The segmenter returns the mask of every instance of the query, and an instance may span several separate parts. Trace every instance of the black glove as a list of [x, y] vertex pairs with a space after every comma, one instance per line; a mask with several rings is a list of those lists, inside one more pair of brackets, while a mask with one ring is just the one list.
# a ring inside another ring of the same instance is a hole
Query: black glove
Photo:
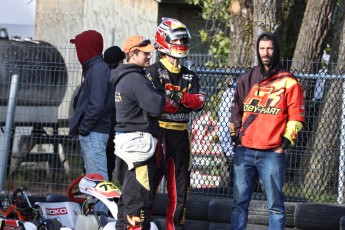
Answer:
[[289, 147], [291, 143], [290, 140], [283, 136], [282, 139], [282, 144], [281, 145], [284, 150], [285, 150]]
[[179, 104], [181, 100], [183, 95], [182, 92], [183, 91], [177, 90], [166, 90], [166, 95], [176, 103]]
[[236, 137], [231, 137], [233, 142], [233, 146], [236, 147], [241, 144], [241, 139], [239, 137], [235, 136]]

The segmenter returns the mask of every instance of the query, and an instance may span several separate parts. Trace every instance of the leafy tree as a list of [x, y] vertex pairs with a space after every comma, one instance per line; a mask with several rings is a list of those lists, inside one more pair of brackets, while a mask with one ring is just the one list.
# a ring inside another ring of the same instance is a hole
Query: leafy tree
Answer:
[[[202, 13], [201, 17], [206, 20], [206, 24], [204, 28], [199, 31], [201, 38], [202, 42], [206, 42], [210, 44], [209, 54], [213, 55], [219, 62], [225, 59], [227, 63], [228, 58], [226, 58], [229, 54], [229, 46], [230, 42], [229, 33], [229, 18], [230, 16], [228, 11], [229, 7], [230, 0], [224, 0], [220, 1], [214, 0], [184, 0], [190, 4], [199, 5], [202, 9]], [[210, 62], [205, 65], [211, 65], [215, 64]]]
[[[209, 54], [215, 56], [219, 63], [206, 63], [211, 65], [238, 67], [238, 66], [249, 67], [253, 66], [256, 62], [255, 45], [258, 34], [265, 30], [275, 32], [281, 41], [283, 57], [291, 57], [297, 40], [299, 30], [302, 20], [306, 3], [306, 0], [276, 0], [272, 1], [268, 0], [225, 0], [221, 1], [217, 0], [184, 0], [190, 4], [199, 5], [202, 9], [202, 17], [207, 22], [203, 30], [199, 30], [202, 41], [210, 44]], [[225, 61], [223, 57], [227, 57]]]

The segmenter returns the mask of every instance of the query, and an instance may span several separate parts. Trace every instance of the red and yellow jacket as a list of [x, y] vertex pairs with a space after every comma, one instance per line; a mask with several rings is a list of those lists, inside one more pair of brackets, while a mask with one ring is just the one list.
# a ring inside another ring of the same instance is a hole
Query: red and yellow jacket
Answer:
[[292, 145], [296, 139], [298, 131], [302, 128], [302, 124], [304, 121], [304, 107], [303, 90], [295, 77], [290, 73], [284, 70], [277, 71], [265, 80], [260, 71], [260, 67], [258, 66], [246, 72], [237, 79], [233, 105], [231, 112], [232, 113], [230, 126], [231, 130], [231, 136], [235, 139], [239, 140], [242, 145], [249, 148], [260, 149], [271, 149], [282, 145], [283, 137], [287, 138]]

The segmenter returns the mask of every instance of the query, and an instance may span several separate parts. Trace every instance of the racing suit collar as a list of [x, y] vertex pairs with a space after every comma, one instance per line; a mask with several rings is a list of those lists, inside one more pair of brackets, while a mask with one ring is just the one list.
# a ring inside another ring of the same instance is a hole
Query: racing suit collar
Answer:
[[177, 67], [172, 64], [167, 60], [169, 59], [163, 58], [159, 60], [161, 61], [160, 62], [166, 67], [168, 71], [176, 74], [179, 74], [181, 70], [181, 66], [180, 65]]

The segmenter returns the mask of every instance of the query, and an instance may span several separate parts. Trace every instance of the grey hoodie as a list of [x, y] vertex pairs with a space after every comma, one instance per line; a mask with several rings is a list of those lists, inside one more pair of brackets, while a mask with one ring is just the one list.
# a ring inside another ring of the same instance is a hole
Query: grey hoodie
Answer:
[[132, 132], [137, 131], [150, 132], [154, 137], [159, 137], [159, 127], [157, 118], [163, 111], [165, 104], [165, 96], [154, 88], [152, 82], [145, 77], [145, 72], [143, 68], [135, 64], [121, 64], [120, 66], [111, 72], [110, 82], [115, 84], [115, 96], [116, 118], [115, 132]]

